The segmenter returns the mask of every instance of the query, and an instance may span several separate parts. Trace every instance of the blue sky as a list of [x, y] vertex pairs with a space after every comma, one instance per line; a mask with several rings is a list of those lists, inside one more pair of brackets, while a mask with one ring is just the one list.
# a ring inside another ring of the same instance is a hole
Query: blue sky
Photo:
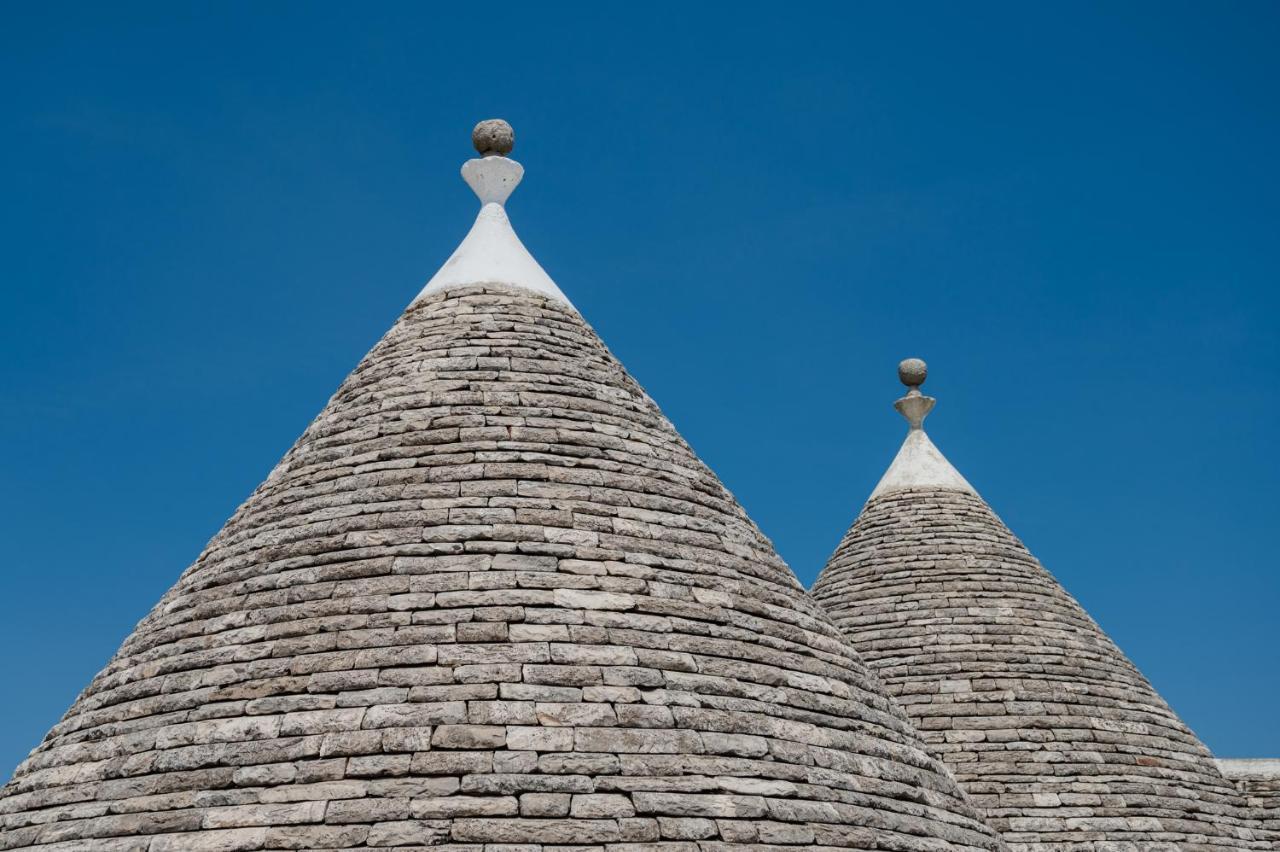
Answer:
[[0, 36], [0, 260], [0, 442], [0, 649], [0, 776], [36, 744], [129, 631], [259, 481], [467, 231], [476, 203], [457, 175], [474, 121], [496, 115], [512, 121], [527, 178], [509, 208], [524, 241], [807, 582], [811, 582], [901, 442], [895, 363], [912, 354], [931, 362], [932, 438], [1218, 754], [1280, 757], [1277, 528], [1280, 488], [1278, 356], [1280, 6], [1266, 2], [1111, 4], [449, 4], [10, 4]]

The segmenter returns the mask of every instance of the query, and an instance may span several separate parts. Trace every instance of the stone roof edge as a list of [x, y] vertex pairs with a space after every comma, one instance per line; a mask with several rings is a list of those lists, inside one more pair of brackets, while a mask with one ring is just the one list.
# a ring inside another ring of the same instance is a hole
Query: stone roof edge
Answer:
[[1280, 758], [1214, 758], [1215, 762], [1222, 774], [1229, 779], [1280, 779]]

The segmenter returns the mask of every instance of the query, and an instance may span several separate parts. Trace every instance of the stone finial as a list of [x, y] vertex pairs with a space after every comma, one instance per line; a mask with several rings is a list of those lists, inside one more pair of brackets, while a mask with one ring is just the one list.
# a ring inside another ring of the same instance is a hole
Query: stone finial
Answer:
[[907, 420], [912, 431], [922, 429], [922, 422], [937, 402], [934, 398], [923, 395], [919, 388], [927, 377], [927, 363], [919, 358], [909, 358], [902, 360], [898, 366], [898, 376], [903, 385], [908, 387], [907, 395], [894, 402], [894, 406]]
[[509, 123], [501, 119], [488, 119], [477, 123], [472, 132], [472, 142], [475, 149], [482, 157], [499, 156], [506, 156], [513, 150], [514, 142], [514, 130]]
[[500, 119], [487, 119], [476, 124], [472, 132], [472, 142], [481, 158], [469, 160], [461, 169], [464, 179], [477, 195], [483, 204], [504, 204], [521, 180], [524, 172], [522, 165], [506, 156], [512, 151], [514, 143], [514, 132], [510, 124]]

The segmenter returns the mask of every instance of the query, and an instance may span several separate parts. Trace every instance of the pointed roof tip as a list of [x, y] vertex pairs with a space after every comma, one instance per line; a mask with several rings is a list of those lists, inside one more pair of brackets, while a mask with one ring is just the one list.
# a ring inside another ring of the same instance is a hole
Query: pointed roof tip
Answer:
[[919, 388], [927, 378], [928, 370], [926, 362], [917, 358], [907, 358], [898, 364], [898, 379], [909, 389], [905, 396], [895, 401], [894, 407], [909, 423], [908, 435], [890, 466], [870, 495], [869, 500], [891, 491], [915, 488], [931, 488], [967, 492], [977, 496], [977, 492], [951, 464], [929, 438], [923, 429], [923, 421], [935, 406], [936, 399], [922, 394]]
[[471, 229], [460, 245], [414, 300], [416, 301], [453, 287], [492, 284], [523, 288], [557, 300], [573, 308], [572, 304], [523, 244], [512, 227], [504, 206], [523, 178], [524, 167], [507, 156], [514, 148], [514, 129], [502, 119], [487, 119], [476, 124], [472, 131], [472, 143], [480, 158], [469, 159], [461, 168], [462, 177], [481, 202], [481, 208]]

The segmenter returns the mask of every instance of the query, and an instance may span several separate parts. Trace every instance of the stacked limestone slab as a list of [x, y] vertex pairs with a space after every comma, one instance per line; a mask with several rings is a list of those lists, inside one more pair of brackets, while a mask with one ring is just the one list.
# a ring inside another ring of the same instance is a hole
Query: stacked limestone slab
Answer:
[[1244, 797], [1247, 805], [1252, 810], [1258, 834], [1271, 841], [1273, 848], [1280, 850], [1280, 759], [1218, 759], [1217, 765], [1227, 779], [1236, 785]]
[[[673, 850], [816, 848], [933, 852], [1003, 848], [896, 706], [738, 505], [553, 286], [461, 285], [438, 277], [354, 371], [288, 454], [134, 632], [0, 793], [0, 848], [56, 852], [229, 852], [251, 850]], [[490, 200], [462, 259], [480, 270], [491, 247], [508, 259], [492, 269], [531, 269]]]
[[[812, 591], [915, 722], [933, 753], [946, 763], [990, 823], [1014, 849], [1025, 850], [1247, 849], [1254, 841], [1240, 797], [1215, 766], [1210, 754], [1110, 639], [941, 456], [920, 429], [920, 416], [895, 464], [833, 554]], [[926, 414], [934, 401], [917, 393], [914, 398]]]

